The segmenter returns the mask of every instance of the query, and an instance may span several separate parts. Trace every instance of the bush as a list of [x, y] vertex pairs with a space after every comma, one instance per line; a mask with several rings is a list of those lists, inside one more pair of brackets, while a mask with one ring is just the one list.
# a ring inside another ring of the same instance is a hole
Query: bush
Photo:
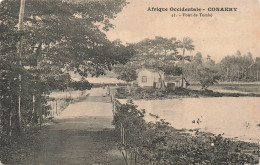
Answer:
[[[119, 148], [125, 150], [129, 153], [134, 154], [137, 162], [141, 164], [174, 164], [178, 165], [189, 164], [242, 164], [249, 163], [253, 164], [258, 162], [252, 154], [247, 154], [243, 151], [247, 149], [250, 143], [230, 141], [230, 139], [224, 138], [220, 135], [216, 135], [203, 133], [196, 130], [194, 135], [189, 134], [175, 129], [169, 125], [169, 123], [162, 119], [158, 122], [153, 123], [153, 122], [146, 123], [144, 119], [145, 110], [139, 111], [132, 101], [130, 99], [127, 104], [121, 104], [116, 102], [117, 109], [115, 114], [113, 124], [114, 122], [117, 134], [120, 135], [121, 131], [121, 126], [124, 127], [125, 133], [125, 144], [120, 143]], [[157, 118], [159, 117], [151, 114], [150, 115]], [[258, 149], [255, 146], [254, 150]]]

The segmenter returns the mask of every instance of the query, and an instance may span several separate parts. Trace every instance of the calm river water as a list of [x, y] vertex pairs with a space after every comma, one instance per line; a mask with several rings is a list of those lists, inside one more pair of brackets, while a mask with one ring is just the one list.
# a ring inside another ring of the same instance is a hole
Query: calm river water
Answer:
[[186, 98], [180, 99], [158, 100], [137, 100], [133, 102], [142, 109], [146, 109], [146, 115], [145, 119], [148, 121], [154, 121], [155, 119], [148, 114], [151, 113], [158, 116], [162, 119], [166, 119], [172, 126], [178, 129], [183, 129], [181, 128], [189, 129], [200, 128], [201, 130], [217, 134], [224, 134], [225, 137], [236, 138], [241, 140], [248, 141], [259, 142], [260, 138], [260, 126], [256, 126], [260, 123], [260, 98], [248, 97], [240, 97], [236, 98], [232, 97], [223, 97], [219, 98]]

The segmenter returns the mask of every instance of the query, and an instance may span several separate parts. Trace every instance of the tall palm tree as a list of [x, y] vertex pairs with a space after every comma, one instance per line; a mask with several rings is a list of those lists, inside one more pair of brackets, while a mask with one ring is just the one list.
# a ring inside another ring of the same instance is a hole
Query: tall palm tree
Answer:
[[193, 41], [192, 39], [188, 37], [184, 37], [182, 42], [180, 42], [179, 48], [182, 48], [182, 53], [183, 51], [182, 56], [182, 60], [181, 58], [182, 62], [182, 80], [181, 85], [182, 89], [184, 85], [183, 81], [184, 83], [184, 70], [185, 54], [185, 50], [192, 51], [193, 51], [195, 47], [194, 48]]

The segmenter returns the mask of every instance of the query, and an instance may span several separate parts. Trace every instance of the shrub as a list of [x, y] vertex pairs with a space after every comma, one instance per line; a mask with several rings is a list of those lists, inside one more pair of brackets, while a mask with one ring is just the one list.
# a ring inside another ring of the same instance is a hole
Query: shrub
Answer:
[[[250, 143], [240, 142], [236, 142], [226, 138], [224, 138], [220, 135], [207, 134], [196, 130], [194, 135], [192, 135], [183, 131], [177, 130], [170, 126], [169, 123], [162, 119], [158, 122], [153, 123], [153, 122], [146, 123], [144, 119], [145, 110], [139, 111], [133, 101], [129, 100], [126, 104], [121, 104], [116, 102], [117, 109], [115, 114], [113, 123], [115, 124], [116, 131], [118, 135], [120, 134], [121, 126], [124, 127], [125, 133], [125, 144], [120, 143], [119, 147], [127, 152], [135, 155], [136, 162], [143, 164], [174, 164], [178, 165], [189, 164], [242, 164], [249, 163], [253, 164], [258, 162], [253, 155], [244, 153], [244, 150], [248, 147]], [[159, 117], [151, 114], [150, 115], [157, 118]]]

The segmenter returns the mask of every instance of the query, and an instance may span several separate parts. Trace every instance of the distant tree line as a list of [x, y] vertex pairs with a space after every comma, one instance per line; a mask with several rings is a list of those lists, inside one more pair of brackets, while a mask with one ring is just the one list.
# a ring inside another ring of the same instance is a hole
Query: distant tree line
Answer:
[[164, 71], [166, 75], [182, 76], [182, 77], [191, 82], [198, 82], [202, 85], [202, 89], [206, 89], [210, 86], [220, 81], [232, 82], [233, 81], [246, 81], [248, 82], [259, 81], [260, 57], [253, 58], [253, 55], [249, 52], [243, 55], [238, 51], [233, 55], [229, 55], [225, 57], [218, 63], [213, 60], [209, 54], [205, 57], [199, 52], [192, 56], [195, 47], [191, 38], [185, 37], [181, 40], [174, 38], [166, 38], [157, 36], [153, 39], [145, 39], [137, 43], [131, 45], [134, 51], [131, 60], [123, 65], [116, 65], [113, 70], [119, 75], [118, 78], [129, 82], [136, 80], [137, 76], [137, 70], [143, 67], [147, 68], [151, 68]]
[[221, 76], [219, 78], [220, 81], [231, 82], [235, 81], [246, 82], [252, 82], [259, 81], [260, 59], [259, 57], [253, 58], [253, 56], [249, 51], [247, 54], [241, 55], [240, 51], [237, 51], [237, 53], [233, 55], [229, 55], [225, 57], [218, 63], [211, 59], [210, 55], [207, 55], [206, 59], [203, 59], [202, 55], [199, 51], [195, 56], [191, 56], [191, 62], [185, 64], [185, 74], [189, 80], [194, 81], [198, 81], [202, 78], [200, 73], [202, 72], [203, 68], [207, 68], [208, 69], [212, 72], [216, 73]]

